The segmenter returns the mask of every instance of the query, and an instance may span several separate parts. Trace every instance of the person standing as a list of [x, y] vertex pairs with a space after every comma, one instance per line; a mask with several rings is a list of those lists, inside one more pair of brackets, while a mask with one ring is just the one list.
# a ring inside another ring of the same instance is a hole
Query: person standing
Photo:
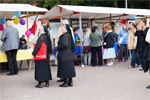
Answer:
[[115, 31], [115, 22], [111, 22], [111, 25], [112, 31], [114, 35], [114, 41], [115, 39], [114, 46], [117, 59], [118, 57], [118, 45], [117, 41], [118, 39], [118, 35]]
[[58, 63], [58, 70], [59, 76], [56, 76], [62, 79], [64, 79], [64, 83], [58, 86], [63, 87], [73, 86], [73, 82], [72, 78], [76, 76], [75, 68], [74, 68], [75, 52], [75, 47], [74, 42], [71, 31], [70, 26], [67, 24], [62, 26], [61, 27], [63, 34], [61, 35], [59, 39], [57, 48], [58, 52], [58, 57], [57, 55]]
[[[64, 24], [69, 24], [69, 21], [67, 20], [62, 20], [61, 22], [61, 26], [59, 28], [57, 36], [55, 39], [55, 43], [56, 55], [55, 63], [57, 64], [57, 58], [58, 52], [57, 48], [59, 39], [60, 37], [63, 33], [61, 27], [62, 26], [66, 25]], [[72, 28], [70, 27], [71, 32], [73, 39], [74, 41], [74, 37], [73, 36], [74, 36]], [[62, 79], [57, 80], [57, 82], [64, 82], [64, 79], [60, 78]], [[58, 70], [57, 75], [58, 76], [60, 76], [59, 70], [59, 66], [57, 72]]]
[[[144, 72], [147, 72], [149, 70], [150, 73], [150, 29], [148, 29], [147, 33], [145, 30], [146, 34], [146, 38], [145, 39], [147, 44], [148, 42], [148, 44], [144, 52], [145, 63]], [[150, 85], [149, 85], [145, 88], [150, 89]]]
[[118, 39], [118, 35], [115, 31], [115, 22], [111, 22], [111, 25], [112, 31], [114, 35], [115, 43]]
[[[83, 45], [84, 59], [84, 64], [86, 65], [88, 65], [86, 64], [91, 65], [91, 45], [90, 47], [91, 42], [89, 36], [90, 38], [90, 29], [87, 28], [84, 33], [83, 36]], [[87, 60], [88, 58], [88, 62], [87, 64]]]
[[103, 24], [102, 27], [102, 33], [103, 39], [106, 33], [105, 28], [104, 28], [106, 25], [107, 24]]
[[48, 21], [44, 21], [43, 26], [45, 25], [47, 28], [50, 38], [52, 46], [52, 50], [53, 48], [53, 35], [50, 29], [49, 28], [50, 22]]
[[[66, 23], [65, 22], [63, 19], [60, 23], [61, 24], [58, 30], [58, 31], [57, 35], [55, 39], [54, 50], [54, 60], [53, 65], [57, 66], [58, 64], [57, 58], [58, 52], [57, 48], [58, 44], [59, 37], [62, 35], [61, 26]], [[63, 79], [59, 79], [61, 80], [57, 80], [57, 82], [63, 82]]]
[[92, 63], [93, 67], [96, 67], [97, 64], [96, 53], [98, 54], [98, 65], [101, 66], [102, 66], [102, 44], [103, 36], [99, 33], [98, 32], [98, 27], [97, 26], [93, 26], [92, 29], [92, 33], [90, 35], [91, 44], [92, 56]]
[[9, 19], [6, 23], [6, 27], [3, 31], [1, 38], [1, 41], [3, 41], [3, 45], [2, 45], [6, 53], [8, 62], [9, 70], [11, 72], [6, 75], [17, 75], [18, 73], [18, 68], [16, 58], [17, 53], [19, 46], [19, 33], [17, 29], [12, 26], [12, 23]]
[[77, 46], [77, 41], [80, 41], [80, 37], [79, 37], [77, 28], [74, 28], [73, 31], [74, 35], [74, 39], [76, 51], [75, 52], [77, 55], [80, 54], [80, 46]]
[[121, 39], [122, 38], [123, 39], [121, 43], [120, 44], [120, 48], [119, 61], [120, 63], [123, 59], [123, 53], [125, 49], [125, 56], [124, 61], [125, 63], [128, 59], [128, 50], [127, 46], [128, 42], [128, 31], [127, 24], [126, 26], [124, 23], [123, 28], [120, 32], [118, 38], [118, 43]]
[[108, 61], [107, 66], [112, 66], [113, 64], [113, 60], [116, 56], [114, 46], [115, 40], [114, 39], [114, 35], [111, 29], [111, 26], [107, 25], [105, 27], [106, 32], [107, 32], [104, 37], [104, 52], [103, 59], [107, 59]]
[[45, 85], [45, 87], [49, 87], [49, 80], [53, 80], [52, 79], [51, 71], [49, 61], [50, 54], [52, 51], [51, 40], [49, 39], [50, 37], [48, 35], [46, 26], [41, 26], [39, 29], [39, 33], [40, 35], [37, 41], [36, 45], [32, 54], [34, 56], [34, 58], [39, 50], [40, 50], [42, 42], [44, 42], [46, 44], [47, 48], [46, 47], [47, 55], [47, 59], [43, 60], [35, 60], [35, 80], [39, 81], [38, 82], [38, 84], [34, 87], [38, 88], [42, 88], [43, 87], [42, 84], [43, 82], [47, 83]]
[[[149, 41], [149, 45], [145, 50], [144, 54], [145, 62], [144, 73], [145, 73], [149, 70], [150, 73], [150, 43]], [[150, 89], [150, 85], [149, 85], [145, 88]]]
[[[106, 25], [108, 25], [104, 23], [102, 26], [102, 34], [104, 40], [104, 38], [106, 33], [105, 28]], [[102, 56], [103, 58], [104, 50], [104, 44], [102, 40]], [[106, 64], [108, 62], [105, 60], [103, 60], [104, 64]]]
[[137, 37], [135, 36], [136, 28], [135, 30], [136, 27], [134, 23], [130, 23], [129, 26], [130, 24], [130, 29], [128, 37], [128, 48], [131, 52], [131, 66], [128, 67], [131, 68], [135, 68], [136, 66], [135, 65], [137, 64], [137, 68], [140, 64], [140, 60], [137, 56], [137, 52], [136, 48], [137, 44]]
[[149, 28], [147, 27], [146, 26], [146, 20], [142, 19], [140, 22], [140, 23], [137, 27], [137, 32], [136, 30], [135, 36], [139, 37], [138, 38], [137, 43], [137, 49], [139, 49], [139, 52], [141, 61], [141, 65], [142, 69], [139, 69], [139, 71], [143, 71], [145, 66], [145, 60], [144, 55], [143, 55], [145, 50], [148, 45], [148, 44], [145, 40], [145, 38]]

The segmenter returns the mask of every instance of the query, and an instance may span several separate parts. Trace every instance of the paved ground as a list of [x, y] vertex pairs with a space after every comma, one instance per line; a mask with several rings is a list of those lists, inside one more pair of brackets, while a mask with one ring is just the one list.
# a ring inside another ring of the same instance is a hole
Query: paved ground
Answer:
[[[0, 82], [0, 100], [150, 100], [150, 90], [147, 90], [145, 87], [150, 84], [150, 76], [148, 73], [144, 74], [144, 73], [139, 71], [139, 68], [131, 69], [126, 68], [130, 65], [130, 61], [126, 62], [128, 63], [123, 62], [119, 63], [117, 62], [116, 61], [114, 66], [110, 67], [106, 66], [98, 67], [94, 68], [89, 66], [86, 66], [83, 68], [76, 66], [76, 70], [77, 76], [74, 80], [74, 87], [62, 88], [58, 87], [58, 85], [62, 83], [56, 83], [57, 77], [56, 78], [57, 67], [51, 67], [52, 72], [53, 76], [53, 80], [51, 82], [51, 86], [48, 88], [45, 87], [41, 89], [38, 89], [34, 87], [37, 83], [34, 79], [34, 68], [30, 71], [29, 72], [26, 68], [26, 62], [24, 62], [24, 68], [23, 68], [19, 71], [19, 75], [13, 76], [6, 76], [7, 72], [3, 72], [1, 73]], [[34, 67], [34, 62], [33, 65]]]

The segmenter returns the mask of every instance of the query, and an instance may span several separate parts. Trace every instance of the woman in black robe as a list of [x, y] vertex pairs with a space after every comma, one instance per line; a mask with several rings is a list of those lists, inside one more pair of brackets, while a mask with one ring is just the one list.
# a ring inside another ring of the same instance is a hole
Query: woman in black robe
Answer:
[[36, 79], [39, 83], [34, 87], [41, 88], [42, 88], [42, 84], [43, 82], [47, 83], [45, 85], [45, 87], [49, 87], [49, 80], [52, 80], [52, 78], [50, 66], [49, 62], [50, 56], [51, 51], [52, 53], [52, 48], [50, 39], [49, 38], [46, 26], [41, 26], [39, 30], [40, 35], [38, 39], [34, 50], [32, 54], [34, 57], [40, 49], [42, 42], [42, 38], [43, 36], [43, 41], [47, 46], [47, 59], [45, 60], [35, 60], [35, 81]]
[[57, 48], [58, 50], [58, 57], [57, 55], [58, 63], [58, 70], [57, 77], [62, 78], [60, 79], [64, 79], [64, 83], [61, 85], [60, 86], [60, 87], [64, 87], [73, 86], [73, 83], [72, 78], [76, 76], [75, 68], [74, 68], [75, 52], [75, 47], [73, 39], [70, 28], [68, 24], [62, 26], [62, 30], [63, 34], [61, 35], [59, 39]]

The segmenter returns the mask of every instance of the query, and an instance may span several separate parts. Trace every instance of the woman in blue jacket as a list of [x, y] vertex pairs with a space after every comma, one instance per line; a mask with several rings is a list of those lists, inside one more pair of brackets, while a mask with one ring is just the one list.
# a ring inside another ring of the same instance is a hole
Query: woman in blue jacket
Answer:
[[125, 63], [128, 59], [128, 50], [127, 46], [128, 42], [128, 31], [127, 24], [126, 26], [124, 23], [123, 28], [120, 32], [118, 38], [118, 43], [122, 37], [123, 39], [123, 40], [120, 45], [120, 50], [119, 61], [120, 63], [123, 59], [123, 52], [125, 48], [125, 56], [124, 61]]

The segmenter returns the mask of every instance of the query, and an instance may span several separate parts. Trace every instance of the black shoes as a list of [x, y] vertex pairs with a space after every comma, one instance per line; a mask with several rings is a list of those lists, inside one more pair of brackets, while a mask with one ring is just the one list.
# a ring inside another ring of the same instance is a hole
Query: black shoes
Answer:
[[69, 82], [65, 81], [62, 85], [58, 85], [61, 87], [68, 87], [68, 86], [72, 87], [73, 85], [73, 81], [67, 81]]
[[16, 74], [9, 73], [6, 75], [11, 76], [15, 75]]
[[68, 86], [72, 87], [73, 86], [73, 82], [69, 82], [68, 85]]
[[6, 74], [10, 76], [17, 75], [18, 75], [18, 72], [13, 73], [15, 74], [11, 73]]
[[145, 71], [143, 69], [139, 69], [139, 71]]
[[59, 87], [68, 87], [68, 84], [66, 83], [61, 84], [63, 85], [59, 85]]
[[18, 75], [18, 72], [16, 72], [15, 75]]
[[34, 87], [38, 88], [42, 88], [42, 84], [39, 84]]
[[61, 80], [57, 80], [57, 82], [64, 82], [64, 79], [59, 79]]
[[46, 82], [45, 87], [49, 87], [49, 83], [47, 83]]
[[150, 85], [145, 88], [150, 89]]
[[[42, 88], [43, 87], [42, 84], [44, 82], [40, 81], [39, 82], [35, 87], [38, 88]], [[45, 83], [45, 87], [49, 87], [50, 85], [49, 86], [49, 81], [44, 81]]]

